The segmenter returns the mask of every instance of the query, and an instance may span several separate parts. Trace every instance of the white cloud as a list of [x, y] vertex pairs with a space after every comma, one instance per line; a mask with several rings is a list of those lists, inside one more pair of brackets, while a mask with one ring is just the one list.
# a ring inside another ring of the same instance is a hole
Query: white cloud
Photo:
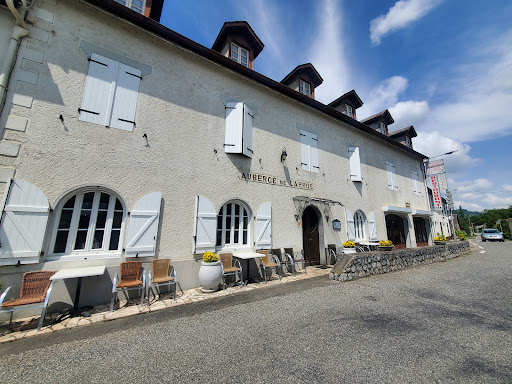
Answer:
[[341, 3], [335, 0], [323, 0], [319, 5], [315, 20], [317, 27], [314, 40], [311, 44], [311, 49], [308, 56], [310, 61], [318, 71], [324, 81], [323, 83], [315, 92], [316, 99], [324, 103], [329, 103], [343, 94], [348, 91], [348, 79], [350, 79], [350, 69], [344, 54], [343, 25]]
[[429, 104], [425, 101], [406, 101], [404, 102], [399, 102], [393, 107], [389, 108], [389, 112], [390, 112], [395, 122], [393, 126], [396, 130], [410, 125], [415, 125], [417, 126], [423, 122], [430, 112]]
[[512, 185], [508, 184], [504, 184], [503, 186], [502, 184], [502, 189], [505, 191], [512, 192]]
[[391, 7], [386, 15], [381, 15], [374, 19], [370, 23], [370, 36], [372, 43], [377, 45], [381, 43], [382, 37], [395, 30], [401, 29], [424, 16], [440, 2], [436, 0], [400, 0], [392, 7]]
[[[495, 191], [495, 184], [486, 178], [479, 178], [474, 180], [461, 182], [455, 182], [452, 184], [456, 187], [452, 189], [456, 206], [461, 206], [467, 209], [474, 209], [480, 211], [483, 209], [502, 208], [506, 208], [512, 204], [512, 194], [508, 193], [501, 193], [504, 191]], [[505, 184], [501, 187], [506, 191], [508, 190], [512, 191], [512, 185]]]
[[387, 109], [397, 103], [399, 95], [407, 88], [408, 80], [401, 76], [394, 76], [383, 81], [371, 90], [367, 96], [368, 97], [363, 97], [364, 105], [360, 108], [359, 108], [357, 113], [359, 119], [363, 119], [380, 111]]

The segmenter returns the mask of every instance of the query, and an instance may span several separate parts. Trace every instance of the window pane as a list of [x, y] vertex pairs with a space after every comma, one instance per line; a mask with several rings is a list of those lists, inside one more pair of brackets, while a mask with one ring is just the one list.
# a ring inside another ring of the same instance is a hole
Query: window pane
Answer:
[[107, 217], [107, 211], [99, 211], [97, 217], [96, 225], [96, 229], [104, 229]]
[[244, 230], [243, 233], [243, 244], [247, 244], [248, 243], [247, 240], [247, 231]]
[[92, 206], [95, 192], [90, 192], [85, 194], [84, 195], [84, 196], [82, 204], [82, 209], [92, 209]]
[[118, 248], [119, 241], [120, 235], [120, 230], [113, 230], [111, 233], [110, 241], [109, 250], [117, 250]]
[[94, 234], [92, 249], [101, 249], [102, 247], [104, 234], [104, 230], [96, 230]]
[[78, 228], [81, 229], [87, 229], [89, 226], [90, 219], [91, 215], [91, 211], [89, 210], [82, 210], [80, 216]]
[[234, 232], [234, 242], [236, 245], [239, 241], [239, 232], [240, 231], [236, 230]]
[[69, 229], [70, 227], [73, 210], [63, 209], [61, 213], [61, 215], [58, 228], [61, 229]]
[[65, 230], [66, 231], [58, 231], [57, 233], [54, 250], [55, 253], [64, 253], [65, 251], [69, 231]]
[[72, 208], [70, 209], [74, 208], [75, 201], [75, 197], [77, 196], [73, 196], [73, 197], [69, 199], [66, 203], [63, 208]]
[[123, 209], [122, 205], [119, 200], [119, 199], [116, 198], [115, 208], [116, 212], [118, 210], [122, 211]]
[[85, 244], [87, 235], [87, 231], [78, 231], [76, 237], [75, 245], [74, 249], [76, 250], [85, 249]]
[[123, 213], [121, 212], [115, 212], [113, 218], [113, 226], [111, 226], [115, 229], [117, 229], [121, 228], [122, 220]]
[[109, 195], [105, 193], [101, 193], [99, 207], [100, 210], [107, 210], [109, 205], [110, 195]]

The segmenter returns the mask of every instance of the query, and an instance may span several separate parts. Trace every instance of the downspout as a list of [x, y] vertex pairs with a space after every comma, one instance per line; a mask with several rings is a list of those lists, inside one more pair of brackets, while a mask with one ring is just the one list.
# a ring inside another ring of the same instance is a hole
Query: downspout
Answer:
[[[15, 0], [6, 0], [6, 4], [13, 15], [16, 19], [19, 25], [16, 25], [13, 29], [8, 49], [7, 50], [3, 67], [1, 68], [0, 77], [0, 113], [3, 111], [9, 79], [13, 69], [19, 47], [22, 38], [29, 35], [29, 33], [24, 18], [26, 11], [24, 9], [22, 17], [12, 2]], [[26, 4], [26, 0], [22, 2], [26, 8], [30, 8], [33, 4]]]

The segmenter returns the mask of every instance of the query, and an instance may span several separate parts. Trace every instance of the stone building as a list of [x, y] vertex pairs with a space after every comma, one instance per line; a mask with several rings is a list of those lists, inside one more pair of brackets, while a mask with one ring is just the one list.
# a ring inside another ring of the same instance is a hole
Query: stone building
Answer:
[[[423, 155], [413, 150], [412, 144], [395, 139], [387, 127], [393, 122], [389, 110], [361, 122], [356, 119], [356, 110], [363, 104], [355, 91], [340, 90], [341, 96], [327, 105], [315, 100], [315, 90], [324, 81], [311, 63], [296, 66], [280, 83], [252, 70], [252, 65], [265, 45], [246, 22], [225, 22], [211, 50], [159, 24], [162, 1], [68, 0], [37, 0], [28, 13], [29, 35], [22, 40], [1, 117], [0, 172], [7, 187], [0, 231], [0, 279], [5, 285], [18, 284], [23, 271], [104, 265], [108, 268], [104, 276], [86, 279], [81, 293], [85, 304], [109, 301], [112, 276], [123, 260], [141, 259], [148, 268], [153, 258], [171, 258], [183, 288], [196, 287], [201, 255], [206, 250], [218, 252], [287, 247], [303, 250], [308, 264], [328, 264], [324, 250], [328, 243], [341, 247], [345, 240], [366, 241], [392, 239], [397, 247], [413, 247], [432, 243], [431, 215], [423, 167]], [[68, 303], [75, 286], [71, 283], [56, 288], [55, 298]]]

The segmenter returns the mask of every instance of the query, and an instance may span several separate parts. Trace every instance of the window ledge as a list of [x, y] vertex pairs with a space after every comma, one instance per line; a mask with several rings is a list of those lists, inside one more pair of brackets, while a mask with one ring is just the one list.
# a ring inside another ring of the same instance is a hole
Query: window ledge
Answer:
[[120, 251], [115, 253], [90, 253], [78, 254], [56, 255], [49, 255], [46, 259], [47, 262], [54, 261], [73, 261], [88, 260], [109, 259], [113, 259], [115, 258], [120, 259], [121, 255]]

